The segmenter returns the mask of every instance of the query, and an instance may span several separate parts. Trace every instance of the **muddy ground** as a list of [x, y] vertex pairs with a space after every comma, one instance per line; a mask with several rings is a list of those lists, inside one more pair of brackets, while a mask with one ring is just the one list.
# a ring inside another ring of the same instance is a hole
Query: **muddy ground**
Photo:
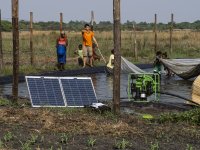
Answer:
[[[122, 113], [120, 115], [116, 116], [109, 112], [101, 113], [84, 108], [32, 108], [28, 102], [20, 99], [20, 104], [17, 106], [4, 105], [0, 106], [0, 149], [22, 149], [26, 150], [33, 149], [70, 150], [86, 150], [90, 149], [99, 150], [125, 149], [132, 150], [158, 150], [156, 149], [165, 150], [200, 150], [200, 126], [183, 122], [175, 123], [159, 123], [156, 119], [162, 112], [180, 112], [185, 110], [169, 107], [157, 107], [156, 105], [140, 106], [129, 105], [129, 110], [130, 114]], [[143, 119], [141, 115], [139, 115], [144, 113], [153, 114], [154, 119]], [[137, 113], [133, 112], [137, 111]]]

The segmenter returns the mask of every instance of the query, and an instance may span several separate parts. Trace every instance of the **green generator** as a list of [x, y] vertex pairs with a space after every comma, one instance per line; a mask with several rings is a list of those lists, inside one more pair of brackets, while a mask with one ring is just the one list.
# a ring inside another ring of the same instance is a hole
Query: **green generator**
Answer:
[[137, 102], [144, 102], [155, 101], [159, 101], [160, 97], [160, 75], [157, 73], [144, 73], [138, 74], [132, 73], [128, 75], [128, 99]]

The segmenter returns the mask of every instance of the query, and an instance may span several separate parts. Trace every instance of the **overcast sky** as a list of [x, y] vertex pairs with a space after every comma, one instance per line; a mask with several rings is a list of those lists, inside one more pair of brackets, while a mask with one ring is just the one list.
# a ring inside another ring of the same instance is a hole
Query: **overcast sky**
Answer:
[[[97, 22], [102, 21], [113, 21], [113, 0], [19, 0], [19, 20], [29, 20], [29, 12], [32, 11], [34, 15], [34, 21], [59, 21], [59, 13], [62, 12], [63, 16], [64, 22], [69, 22], [70, 20], [77, 21], [83, 20], [89, 22], [91, 17], [90, 16], [92, 9], [95, 14], [95, 19]], [[158, 18], [158, 22], [162, 22], [165, 23], [170, 21], [170, 17], [171, 13], [174, 13], [174, 18], [175, 22], [182, 22], [186, 21], [189, 22], [193, 22], [200, 19], [200, 0], [121, 0], [121, 21], [126, 22], [127, 20], [139, 22], [144, 21], [149, 22], [153, 22], [154, 18], [154, 14], [157, 13]], [[7, 19], [11, 20], [11, 0], [0, 0], [0, 8], [2, 11], [2, 19]]]

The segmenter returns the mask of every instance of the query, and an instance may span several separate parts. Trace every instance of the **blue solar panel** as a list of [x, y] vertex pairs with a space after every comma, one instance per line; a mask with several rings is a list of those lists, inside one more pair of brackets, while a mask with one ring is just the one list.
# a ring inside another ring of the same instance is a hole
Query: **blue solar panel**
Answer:
[[95, 94], [91, 78], [85, 77], [87, 78], [73, 78], [68, 77], [64, 78], [60, 78], [63, 90], [66, 100], [67, 106], [72, 107], [81, 107], [86, 105], [90, 105], [93, 103], [97, 103], [96, 94]]
[[26, 80], [28, 87], [30, 97], [32, 104], [33, 107], [38, 107], [45, 106], [49, 107], [53, 106], [54, 107], [62, 107], [66, 106], [66, 103], [63, 97], [62, 92], [60, 86], [59, 80], [58, 78], [50, 77], [36, 77], [26, 76]]

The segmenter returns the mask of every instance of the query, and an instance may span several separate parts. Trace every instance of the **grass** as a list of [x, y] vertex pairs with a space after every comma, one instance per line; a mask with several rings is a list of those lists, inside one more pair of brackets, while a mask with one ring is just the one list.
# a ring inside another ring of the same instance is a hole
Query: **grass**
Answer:
[[0, 98], [0, 106], [7, 106], [11, 105], [10, 101], [6, 99]]
[[177, 123], [178, 122], [185, 122], [191, 124], [200, 125], [200, 108], [195, 108], [197, 109], [193, 109], [185, 112], [179, 113], [167, 113], [163, 114], [158, 118], [158, 122], [162, 123], [167, 122]]
[[[29, 32], [24, 31], [20, 33], [20, 73], [34, 73], [39, 71], [52, 70], [55, 68], [56, 61], [56, 57], [55, 42], [58, 36], [59, 36], [59, 32], [51, 31], [34, 31], [34, 35], [33, 39], [35, 62], [34, 66], [30, 65], [29, 39]], [[200, 32], [186, 31], [177, 31], [173, 33], [173, 52], [169, 54], [169, 33], [162, 31], [158, 33], [158, 50], [164, 52], [168, 52], [170, 58], [200, 58]], [[135, 63], [148, 63], [153, 61], [154, 57], [154, 33], [147, 31], [137, 31], [137, 46], [139, 58], [137, 62], [134, 57], [134, 51], [133, 53], [134, 45], [134, 37], [132, 31], [122, 31], [121, 54], [130, 60]], [[3, 36], [3, 46], [4, 60], [5, 66], [2, 71], [2, 75], [12, 74], [12, 66], [11, 68], [12, 60], [12, 34], [7, 32], [2, 34]], [[110, 54], [110, 51], [113, 47], [113, 32], [95, 32], [96, 39], [98, 39], [99, 47], [107, 61]], [[78, 32], [68, 32], [68, 38], [69, 44], [67, 54], [67, 58], [75, 58], [74, 52], [82, 41], [81, 34]], [[72, 68], [77, 67], [70, 59], [66, 66], [68, 69]]]

